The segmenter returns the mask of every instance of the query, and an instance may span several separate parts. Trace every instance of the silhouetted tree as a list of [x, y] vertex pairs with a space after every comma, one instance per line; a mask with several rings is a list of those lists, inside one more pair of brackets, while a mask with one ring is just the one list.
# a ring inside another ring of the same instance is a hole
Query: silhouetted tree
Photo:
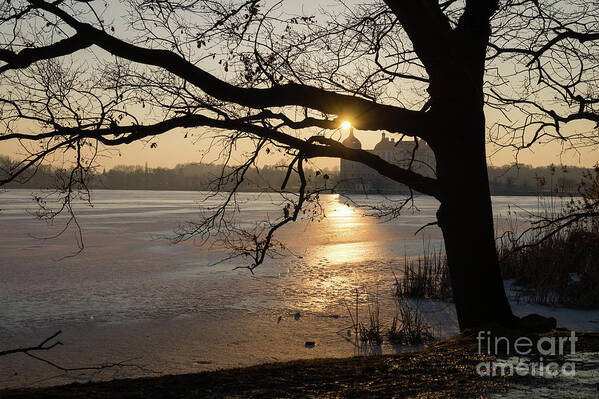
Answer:
[[[306, 191], [305, 162], [318, 156], [355, 160], [418, 192], [437, 198], [441, 204], [436, 216], [444, 237], [459, 325], [463, 329], [493, 322], [505, 325], [516, 324], [503, 288], [497, 261], [485, 150], [487, 130], [485, 112], [493, 117], [488, 136], [494, 143], [518, 150], [555, 139], [573, 146], [597, 144], [596, 127], [563, 128], [578, 121], [599, 122], [596, 93], [599, 14], [597, 4], [583, 1], [495, 0], [436, 0], [340, 2], [337, 7], [296, 15], [284, 3], [254, 0], [132, 0], [109, 5], [101, 1], [45, 0], [15, 0], [1, 4], [1, 106], [3, 130], [0, 141], [20, 140], [29, 153], [2, 182], [17, 179], [52, 153], [73, 154], [73, 162], [63, 182], [66, 203], [75, 189], [85, 189], [85, 177], [94, 167], [98, 150], [144, 140], [155, 148], [154, 137], [177, 128], [209, 128], [217, 132], [212, 145], [221, 145], [225, 159], [240, 142], [252, 143], [245, 163], [218, 176], [234, 192], [261, 153], [276, 150], [287, 157], [289, 170], [280, 190], [284, 191], [289, 175], [297, 174], [301, 183], [294, 197], [288, 196], [280, 219], [251, 232], [224, 222], [234, 193], [225, 196], [223, 207], [182, 232], [179, 239], [227, 234], [221, 243], [252, 259], [251, 269], [262, 262], [267, 250], [276, 250], [272, 234], [279, 227], [298, 218], [304, 207], [314, 203], [319, 191]], [[436, 177], [427, 177], [390, 163], [364, 150], [345, 148], [339, 141], [338, 126], [346, 118], [361, 131], [382, 131], [427, 142], [436, 155]]]

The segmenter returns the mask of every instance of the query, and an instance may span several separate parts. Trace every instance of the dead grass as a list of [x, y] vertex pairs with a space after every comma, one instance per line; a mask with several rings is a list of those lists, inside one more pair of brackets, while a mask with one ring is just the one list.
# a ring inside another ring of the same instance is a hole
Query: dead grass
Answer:
[[433, 342], [435, 338], [432, 327], [428, 323], [419, 308], [413, 305], [405, 298], [396, 298], [397, 315], [393, 318], [391, 326], [387, 331], [388, 338], [391, 343], [397, 345], [407, 345], [411, 346], [427, 344]]
[[423, 254], [413, 259], [405, 259], [401, 278], [395, 277], [395, 296], [398, 298], [415, 298], [445, 300], [452, 298], [452, 293], [448, 266], [446, 257], [441, 251], [437, 252], [429, 251], [425, 245], [425, 250]]
[[435, 339], [433, 331], [417, 304], [411, 303], [409, 299], [404, 297], [395, 297], [396, 312], [389, 327], [385, 329], [380, 318], [380, 307], [378, 290], [374, 296], [366, 292], [366, 314], [361, 316], [359, 300], [359, 290], [356, 289], [353, 310], [348, 306], [346, 306], [352, 324], [351, 328], [360, 346], [379, 347], [383, 344], [385, 335], [391, 344], [398, 345], [415, 346], [432, 343]]
[[[554, 236], [538, 245], [529, 247], [512, 253], [510, 246], [499, 247], [498, 251], [501, 259], [500, 265], [504, 279], [513, 279], [517, 288], [516, 295], [519, 300], [554, 306], [562, 306], [587, 309], [599, 308], [599, 233], [579, 230], [568, 230]], [[513, 245], [529, 244], [527, 239]]]
[[355, 336], [360, 342], [362, 345], [379, 346], [383, 343], [383, 337], [380, 316], [380, 307], [378, 294], [378, 290], [375, 295], [366, 294], [367, 300], [367, 305], [366, 322], [361, 321], [360, 317], [359, 294], [359, 290], [356, 288], [355, 295], [355, 302], [353, 311], [346, 305], [352, 324], [351, 328], [354, 332]]
[[539, 196], [539, 213], [531, 217], [531, 225], [536, 227], [517, 235], [518, 220], [510, 220], [512, 227], [500, 237], [498, 249], [502, 274], [505, 279], [513, 279], [518, 290], [516, 294], [518, 299], [546, 305], [562, 306], [587, 309], [599, 307], [599, 216], [599, 165], [594, 172], [587, 172], [579, 186], [579, 197], [565, 201], [559, 187], [555, 187], [550, 196]]

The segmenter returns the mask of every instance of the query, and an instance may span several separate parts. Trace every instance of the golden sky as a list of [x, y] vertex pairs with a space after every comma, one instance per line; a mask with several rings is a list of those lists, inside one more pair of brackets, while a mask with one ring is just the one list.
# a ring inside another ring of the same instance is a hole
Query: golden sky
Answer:
[[[107, 169], [120, 165], [144, 165], [147, 161], [148, 167], [173, 167], [178, 164], [197, 162], [222, 163], [216, 151], [208, 151], [209, 139], [192, 140], [184, 138], [184, 132], [180, 130], [167, 133], [151, 141], [157, 143], [157, 148], [150, 148], [149, 143], [136, 143], [111, 149], [110, 152], [101, 152], [97, 163]], [[590, 148], [575, 150], [562, 148], [561, 144], [555, 143], [537, 144], [530, 149], [521, 151], [518, 157], [520, 163], [541, 166], [552, 164], [560, 164], [576, 166], [592, 167], [599, 161], [599, 157], [596, 151]], [[515, 153], [510, 149], [506, 148], [489, 156], [488, 161], [490, 165], [498, 166], [513, 163], [515, 159]], [[381, 132], [360, 131], [356, 129], [355, 135], [362, 143], [363, 149], [372, 149], [380, 139]], [[1, 142], [0, 147], [0, 155], [7, 155], [13, 158], [21, 158], [25, 151], [16, 143]], [[316, 165], [322, 168], [339, 168], [339, 159], [322, 158], [315, 161]], [[262, 157], [262, 163], [276, 163], [282, 159], [274, 153], [270, 155]], [[344, 139], [347, 135], [347, 131], [340, 131], [333, 134], [335, 139]], [[53, 159], [53, 163], [61, 163], [60, 155]], [[492, 153], [494, 149], [493, 145], [488, 145], [488, 154]], [[398, 134], [390, 136], [398, 138]]]
[[[146, 163], [151, 167], [173, 167], [178, 164], [194, 162], [210, 162], [221, 163], [216, 150], [208, 151], [209, 140], [185, 139], [183, 130], [177, 130], [165, 134], [152, 141], [157, 143], [157, 148], [150, 148], [149, 143], [135, 143], [121, 147], [108, 153], [101, 153], [97, 163], [108, 169], [118, 165], [142, 165]], [[554, 142], [547, 144], [536, 144], [529, 149], [521, 151], [518, 155], [517, 160], [521, 163], [537, 166], [552, 164], [559, 164], [590, 167], [594, 166], [599, 160], [593, 148], [573, 150], [559, 143]], [[516, 159], [516, 155], [512, 149], [507, 148], [497, 152], [497, 147], [488, 144], [489, 164], [497, 166], [513, 163]], [[304, 14], [317, 11], [317, 6], [325, 6], [328, 1], [300, 1], [298, 2], [286, 2], [285, 11], [291, 14]], [[362, 148], [368, 149], [373, 148], [380, 139], [381, 132], [356, 131], [355, 135], [362, 143]], [[22, 158], [26, 151], [16, 143], [0, 142], [0, 155], [7, 155], [17, 159]], [[339, 160], [335, 159], [320, 159], [315, 162], [319, 167], [338, 168]], [[262, 157], [261, 163], [278, 163], [281, 159], [275, 152], [270, 155]], [[342, 129], [331, 134], [332, 138], [341, 140], [347, 136], [347, 129]], [[118, 3], [113, 3], [109, 10], [118, 16], [123, 13]], [[487, 123], [489, 127], [493, 125], [495, 116], [492, 112], [487, 112]], [[570, 129], [584, 131], [584, 127], [573, 125]], [[60, 156], [56, 156], [52, 161], [60, 164]], [[198, 128], [195, 132], [202, 132], [203, 128]], [[389, 135], [398, 139], [400, 135]], [[245, 149], [241, 145], [240, 152]]]

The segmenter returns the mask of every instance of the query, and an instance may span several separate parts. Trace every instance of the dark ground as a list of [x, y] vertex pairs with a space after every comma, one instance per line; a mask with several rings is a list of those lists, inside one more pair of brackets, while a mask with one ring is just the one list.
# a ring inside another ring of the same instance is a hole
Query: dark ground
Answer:
[[[217, 398], [245, 398], [249, 397], [272, 398], [303, 397], [336, 398], [388, 397], [407, 398], [477, 398], [508, 390], [513, 381], [521, 387], [527, 379], [508, 377], [479, 377], [475, 370], [477, 363], [487, 359], [477, 353], [477, 344], [473, 336], [464, 335], [440, 343], [420, 352], [391, 355], [334, 359], [306, 360], [200, 373], [82, 384], [73, 384], [47, 388], [11, 390], [0, 391], [0, 399], [68, 398], [196, 398], [200, 397]], [[596, 351], [599, 347], [599, 336], [586, 334], [580, 341], [579, 350]]]

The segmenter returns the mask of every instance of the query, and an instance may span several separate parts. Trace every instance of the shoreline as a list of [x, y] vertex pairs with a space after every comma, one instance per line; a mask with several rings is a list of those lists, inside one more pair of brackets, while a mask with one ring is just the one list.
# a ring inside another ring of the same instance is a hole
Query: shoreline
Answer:
[[42, 388], [28, 388], [0, 390], [0, 397], [8, 399], [61, 397], [66, 398], [166, 398], [217, 397], [301, 397], [309, 396], [322, 397], [334, 396], [385, 397], [395, 394], [419, 394], [427, 391], [439, 397], [453, 396], [462, 397], [505, 391], [507, 387], [505, 379], [487, 380], [473, 375], [475, 363], [483, 357], [464, 349], [471, 346], [472, 342], [463, 341], [459, 336], [430, 346], [421, 351], [391, 355], [359, 356], [344, 358], [325, 358], [261, 364], [256, 366], [208, 371], [190, 374], [169, 375], [86, 383], [74, 383]]
[[[5, 399], [40, 398], [166, 398], [227, 397], [389, 397], [396, 395], [403, 397], [521, 397], [517, 395], [533, 395], [549, 387], [562, 389], [570, 395], [587, 395], [597, 388], [592, 375], [583, 374], [576, 379], [508, 376], [482, 377], [476, 374], [476, 363], [497, 358], [477, 353], [477, 344], [474, 335], [462, 334], [437, 343], [420, 351], [391, 355], [366, 356], [301, 360], [187, 374], [115, 380], [105, 382], [77, 383], [41, 388], [28, 388], [0, 390], [0, 396]], [[577, 351], [579, 358], [584, 358], [584, 354], [599, 351], [599, 335], [595, 333], [579, 333], [582, 351]], [[599, 366], [594, 362], [591, 371], [599, 372]], [[565, 334], [560, 330], [554, 330], [550, 335]]]

